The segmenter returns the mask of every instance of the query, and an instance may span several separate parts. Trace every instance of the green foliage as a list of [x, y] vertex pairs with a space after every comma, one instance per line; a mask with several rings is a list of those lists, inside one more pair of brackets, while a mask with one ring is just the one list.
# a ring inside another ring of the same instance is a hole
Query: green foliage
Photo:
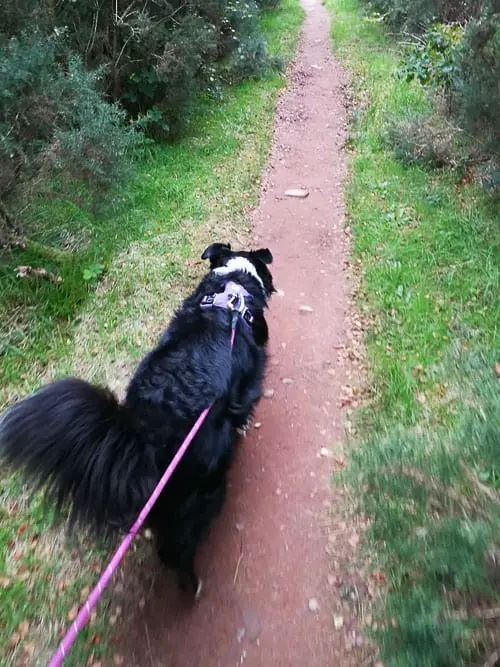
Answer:
[[377, 566], [390, 574], [390, 590], [382, 616], [396, 619], [396, 625], [389, 624], [376, 635], [384, 654], [384, 664], [401, 667], [414, 664], [455, 666], [464, 664], [471, 651], [470, 625], [479, 625], [470, 611], [470, 619], [453, 619], [454, 600], [465, 608], [476, 606], [481, 598], [488, 600], [495, 595], [491, 577], [495, 576], [496, 566], [490, 569], [490, 549], [500, 541], [500, 496], [496, 495], [492, 476], [483, 475], [482, 482], [477, 471], [497, 471], [500, 464], [500, 398], [494, 369], [496, 354], [477, 350], [471, 353], [453, 352], [435, 372], [440, 376], [446, 376], [456, 416], [449, 428], [437, 428], [429, 421], [421, 421], [418, 431], [391, 427], [386, 432], [367, 437], [353, 458], [352, 476], [365, 492], [359, 508], [374, 520], [371, 529], [373, 540], [387, 548], [377, 554]]
[[141, 138], [132, 125], [126, 123], [126, 113], [119, 105], [105, 102], [97, 90], [98, 72], [86, 72], [79, 57], [74, 56], [69, 60], [68, 69], [64, 76], [64, 80], [71, 91], [71, 98], [67, 102], [70, 109], [70, 118], [69, 127], [65, 127], [66, 123], [55, 130], [53, 142], [50, 149], [50, 158], [55, 175], [65, 192], [82, 184], [92, 197], [94, 213], [97, 202], [112, 189], [124, 184], [133, 175], [132, 158]]
[[[31, 195], [53, 186], [52, 196], [66, 196], [95, 210], [98, 202], [111, 198], [109, 192], [123, 185], [131, 174], [131, 156], [140, 142], [139, 133], [146, 133], [155, 139], [173, 138], [186, 128], [194, 99], [202, 93], [220, 96], [225, 83], [236, 83], [245, 78], [259, 77], [280, 65], [279, 59], [268, 56], [260, 25], [260, 7], [254, 0], [203, 0], [164, 2], [135, 0], [115, 3], [98, 0], [54, 3], [50, 0], [26, 0], [21, 6], [13, 0], [7, 0], [0, 27], [0, 141], [0, 224], [18, 231], [17, 211], [23, 208]], [[127, 113], [136, 122], [132, 126], [126, 122]]]
[[483, 153], [496, 156], [497, 168], [500, 159], [500, 11], [493, 12], [492, 5], [479, 19], [470, 21], [466, 28], [462, 45], [458, 55], [457, 72], [452, 89], [454, 112], [464, 128], [481, 142]]
[[65, 68], [58, 59], [61, 49], [61, 38], [53, 36], [47, 38], [35, 34], [11, 38], [0, 54], [0, 197], [5, 219], [9, 221], [9, 209], [15, 210], [25, 206], [38, 194], [54, 194], [81, 203], [90, 198], [94, 205], [112, 189], [123, 184], [131, 174], [132, 154], [141, 137], [131, 125], [126, 125], [126, 115], [123, 109], [104, 101], [98, 88], [101, 71], [86, 72], [78, 56], [71, 56]]
[[484, 4], [483, 0], [425, 0], [363, 0], [370, 10], [380, 16], [394, 28], [411, 33], [417, 33], [424, 32], [431, 22], [454, 23], [462, 23], [472, 17], [477, 17], [481, 11]]
[[441, 87], [449, 91], [456, 78], [458, 70], [456, 59], [456, 51], [460, 46], [463, 39], [463, 28], [456, 24], [444, 24], [438, 23], [431, 26], [422, 37], [408, 47], [400, 71], [400, 75], [411, 81], [415, 79], [423, 85], [430, 85], [436, 87]]
[[[371, 9], [384, 13], [378, 15], [402, 32], [409, 30], [420, 34], [412, 35], [410, 44], [406, 46], [399, 74], [408, 81], [415, 81], [429, 88], [446, 102], [443, 112], [453, 118], [453, 122], [470, 137], [466, 156], [470, 163], [480, 164], [489, 161], [480, 177], [489, 189], [494, 190], [498, 185], [498, 166], [500, 158], [500, 118], [498, 112], [500, 104], [500, 13], [496, 0], [472, 1], [452, 4], [438, 0], [423, 0], [415, 3], [404, 0], [379, 0], [367, 3]], [[460, 156], [453, 161], [461, 162]]]
[[394, 76], [399, 58], [382, 24], [360, 20], [359, 0], [331, 0], [333, 45], [351, 71], [356, 108], [350, 136], [352, 181], [347, 194], [348, 223], [353, 231], [353, 251], [363, 270], [358, 307], [372, 323], [366, 333], [371, 385], [370, 399], [358, 414], [350, 469], [342, 482], [349, 481], [368, 524], [366, 548], [377, 577], [372, 581], [385, 582], [373, 613], [377, 628], [371, 632], [381, 649], [380, 662], [387, 667], [457, 667], [471, 664], [481, 650], [491, 652], [491, 639], [498, 631], [498, 620], [484, 621], [475, 609], [498, 606], [498, 546], [500, 542], [500, 496], [498, 489], [500, 457], [500, 396], [498, 389], [500, 286], [498, 210], [494, 201], [480, 187], [463, 181], [460, 168], [432, 172], [411, 156], [403, 165], [386, 142], [387, 116], [400, 125], [398, 139], [400, 144], [422, 124], [432, 129], [432, 105], [423, 87]]
[[389, 145], [394, 151], [397, 158], [405, 165], [418, 164], [432, 168], [440, 168], [457, 164], [458, 142], [456, 129], [441, 116], [434, 113], [410, 113], [406, 118], [394, 115], [387, 118], [384, 135]]

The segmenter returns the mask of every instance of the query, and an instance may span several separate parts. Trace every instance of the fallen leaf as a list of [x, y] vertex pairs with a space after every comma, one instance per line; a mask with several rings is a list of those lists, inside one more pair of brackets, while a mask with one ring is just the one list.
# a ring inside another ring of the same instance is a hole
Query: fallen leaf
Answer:
[[23, 649], [24, 653], [30, 658], [33, 658], [35, 650], [35, 648], [34, 644], [28, 643], [23, 645]]
[[495, 371], [497, 376], [500, 376], [500, 362], [496, 362], [495, 365]]
[[76, 618], [78, 614], [78, 606], [76, 605], [74, 605], [70, 610], [68, 613], [67, 617], [70, 622], [73, 622]]
[[89, 586], [85, 586], [82, 590], [80, 595], [80, 599], [82, 603], [85, 602], [88, 597], [90, 593], [90, 588]]
[[20, 634], [18, 632], [14, 632], [9, 639], [9, 648], [15, 648], [19, 642], [20, 642], [21, 638]]
[[416, 400], [421, 404], [423, 405], [426, 403], [426, 399], [425, 394], [421, 392], [417, 392], [415, 395]]
[[22, 639], [24, 639], [28, 633], [29, 631], [30, 625], [29, 621], [25, 620], [20, 623], [18, 627], [18, 631]]

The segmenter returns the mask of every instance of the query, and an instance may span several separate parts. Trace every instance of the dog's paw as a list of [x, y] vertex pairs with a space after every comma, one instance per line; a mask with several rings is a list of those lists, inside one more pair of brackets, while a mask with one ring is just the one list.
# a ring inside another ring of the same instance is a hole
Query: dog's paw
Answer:
[[252, 419], [253, 418], [249, 417], [244, 425], [241, 426], [236, 429], [237, 433], [242, 437], [246, 437], [251, 428], [252, 424]]

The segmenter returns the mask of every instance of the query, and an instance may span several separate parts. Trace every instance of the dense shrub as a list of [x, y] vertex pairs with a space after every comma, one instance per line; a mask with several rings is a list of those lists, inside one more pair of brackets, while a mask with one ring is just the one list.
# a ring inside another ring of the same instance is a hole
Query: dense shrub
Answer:
[[[42, 192], [81, 200], [80, 185], [86, 186], [84, 196], [91, 199], [94, 206], [107, 190], [122, 183], [130, 167], [130, 151], [140, 138], [133, 127], [125, 123], [125, 111], [104, 101], [98, 89], [99, 72], [86, 72], [79, 57], [72, 57], [64, 68], [58, 60], [62, 39], [54, 35], [47, 37], [35, 34], [11, 38], [0, 54], [0, 223], [14, 229], [18, 227], [14, 211], [35, 193]], [[52, 187], [54, 177], [58, 177], [57, 192]]]
[[[403, 32], [410, 30], [420, 33], [411, 35], [405, 34], [405, 50], [399, 74], [409, 81], [414, 80], [429, 89], [436, 100], [445, 100], [444, 113], [451, 118], [451, 124], [462, 130], [469, 143], [467, 150], [469, 163], [488, 164], [480, 178], [492, 188], [498, 183], [498, 166], [500, 162], [500, 42], [500, 1], [494, 0], [451, 2], [447, 0], [368, 0], [369, 9], [383, 13], [385, 20]], [[452, 144], [465, 148], [466, 141], [452, 141], [450, 131], [443, 130], [439, 123], [433, 128], [426, 122], [419, 128], [417, 119], [409, 124], [405, 121], [393, 124], [389, 133], [397, 153], [406, 161], [416, 160], [438, 165], [461, 162], [464, 155], [451, 156]]]
[[486, 153], [496, 155], [500, 162], [500, 2], [498, 12], [493, 12], [492, 4], [480, 19], [470, 21], [465, 31], [463, 43], [457, 58], [457, 74], [454, 78], [453, 93], [454, 112], [465, 129], [480, 140]]
[[[277, 7], [277, 0], [116, 0], [87, 0], [55, 3], [51, 0], [3, 0], [0, 30], [0, 222], [16, 228], [15, 204], [33, 192], [45, 190], [50, 179], [56, 195], [78, 197], [96, 204], [110, 188], [121, 183], [129, 172], [131, 152], [138, 139], [138, 131], [143, 130], [155, 138], [175, 137], [189, 120], [189, 105], [198, 93], [221, 94], [223, 84], [263, 74], [268, 68], [279, 66], [279, 62], [268, 57], [259, 22], [259, 7]], [[127, 113], [134, 122], [133, 126], [125, 122]]]
[[25, 0], [22, 13], [13, 0], [7, 0], [6, 20], [0, 30], [0, 45], [4, 36], [18, 33], [22, 29], [31, 29], [35, 20], [41, 32], [47, 35], [58, 29], [66, 28], [66, 51], [80, 54], [88, 70], [105, 65], [103, 83], [105, 92], [111, 100], [120, 102], [134, 116], [142, 119], [141, 124], [156, 134], [173, 136], [181, 130], [187, 118], [186, 110], [194, 95], [201, 90], [216, 91], [223, 80], [233, 81], [245, 76], [261, 75], [268, 65], [265, 44], [260, 33], [258, 20], [259, 6], [278, 6], [275, 0], [192, 0], [159, 1], [155, 0], [138, 0], [111, 2], [100, 0], [55, 3], [50, 0]]
[[407, 118], [391, 117], [386, 121], [386, 139], [400, 161], [404, 164], [420, 164], [427, 167], [436, 168], [455, 165], [457, 161], [458, 145], [457, 131], [441, 115], [434, 114], [419, 114], [411, 115]]
[[457, 52], [463, 40], [463, 28], [458, 24], [444, 24], [439, 23], [431, 25], [422, 38], [410, 44], [408, 48], [399, 74], [410, 81], [415, 79], [424, 85], [430, 85], [443, 88], [449, 91], [453, 85], [458, 73]]
[[391, 25], [397, 29], [406, 31], [410, 33], [417, 33], [424, 32], [431, 22], [453, 23], [458, 22], [462, 23], [472, 17], [478, 17], [481, 13], [485, 0], [367, 0], [367, 4], [372, 11], [382, 14]]

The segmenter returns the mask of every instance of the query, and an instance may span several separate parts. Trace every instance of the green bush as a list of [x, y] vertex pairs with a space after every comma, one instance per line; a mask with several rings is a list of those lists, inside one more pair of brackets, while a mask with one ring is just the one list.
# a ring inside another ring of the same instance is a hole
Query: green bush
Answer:
[[[64, 41], [58, 36], [45, 37], [35, 34], [11, 38], [0, 53], [0, 210], [1, 237], [7, 235], [7, 228], [18, 231], [19, 223], [15, 212], [38, 192], [73, 198], [82, 184], [86, 187], [84, 197], [91, 197], [95, 204], [107, 190], [122, 183], [130, 167], [130, 151], [140, 138], [133, 128], [125, 123], [125, 111], [104, 101], [98, 89], [99, 72], [86, 72], [79, 58], [71, 57], [66, 68], [58, 60]], [[58, 177], [58, 188], [54, 191], [51, 180]], [[78, 193], [78, 201], [82, 201], [82, 193]]]
[[372, 12], [382, 15], [389, 24], [397, 29], [411, 33], [420, 33], [425, 31], [432, 22], [452, 23], [457, 22], [462, 23], [470, 18], [479, 16], [485, 1], [483, 0], [367, 0], [366, 3]]
[[459, 133], [444, 117], [434, 113], [417, 113], [409, 114], [407, 118], [392, 116], [388, 118], [385, 124], [385, 138], [399, 160], [404, 164], [419, 164], [432, 168], [439, 168], [457, 165], [458, 143]]
[[35, 20], [41, 33], [47, 35], [66, 26], [66, 58], [72, 52], [80, 54], [87, 70], [105, 66], [103, 78], [104, 91], [110, 100], [121, 102], [132, 116], [140, 119], [142, 126], [156, 136], [174, 136], [182, 130], [187, 120], [189, 104], [199, 91], [217, 92], [225, 79], [231, 82], [246, 76], [259, 76], [266, 70], [267, 64], [266, 47], [261, 35], [259, 21], [259, 7], [277, 7], [277, 0], [200, 0], [161, 2], [154, 0], [138, 0], [101, 3], [90, 0], [56, 3], [49, 0], [26, 0], [23, 13], [12, 0], [7, 0], [6, 20], [0, 30], [0, 44], [5, 36], [32, 29]]
[[[457, 140], [446, 139], [446, 129], [439, 120], [434, 130], [427, 122], [420, 127], [403, 122], [394, 124], [389, 133], [398, 154], [405, 162], [418, 161], [437, 166], [462, 162], [466, 152], [469, 164], [482, 165], [480, 177], [487, 187], [494, 189], [499, 186], [500, 142], [500, 16], [500, 6], [494, 9], [495, 1], [480, 3], [457, 3], [455, 10], [467, 20], [464, 24], [432, 22], [421, 35], [414, 35], [410, 44], [406, 44], [402, 61], [398, 74], [408, 81], [414, 80], [432, 91], [435, 104], [444, 98], [445, 106], [440, 111], [452, 119]], [[411, 14], [407, 10], [400, 15], [405, 18], [397, 21], [389, 11], [389, 20], [403, 27]], [[430, 3], [440, 17], [448, 14], [438, 2]], [[405, 3], [398, 4], [389, 0], [383, 0], [380, 6], [407, 7]], [[463, 154], [452, 157], [452, 144], [459, 146]]]
[[480, 141], [484, 152], [495, 156], [500, 163], [500, 11], [494, 12], [491, 5], [480, 19], [470, 21], [466, 28], [462, 45], [459, 51], [457, 61], [457, 70], [452, 91], [455, 114], [459, 119], [463, 127]]
[[133, 173], [132, 159], [135, 149], [141, 141], [141, 136], [132, 125], [126, 123], [127, 114], [119, 105], [105, 102], [97, 90], [99, 72], [86, 72], [79, 57], [73, 55], [68, 64], [68, 70], [64, 75], [64, 80], [72, 93], [67, 101], [69, 114], [66, 122], [55, 130], [53, 141], [47, 152], [50, 159], [53, 172], [64, 194], [83, 189], [83, 196], [90, 195], [93, 212], [108, 192], [125, 184]]
[[[267, 69], [280, 67], [279, 60], [268, 57], [260, 28], [259, 7], [277, 7], [276, 0], [174, 0], [166, 2], [154, 0], [57, 2], [50, 0], [4, 0], [0, 29], [0, 213], [3, 229], [18, 230], [15, 209], [34, 192], [46, 190], [52, 177], [56, 175], [52, 195], [69, 196], [78, 202], [92, 200], [93, 208], [109, 189], [122, 183], [130, 171], [130, 154], [138, 139], [138, 131], [144, 131], [156, 139], [178, 136], [189, 120], [190, 105], [200, 92], [220, 95], [223, 84], [263, 75]], [[134, 128], [127, 124], [125, 111], [135, 121]]]
[[432, 25], [421, 38], [411, 44], [407, 48], [399, 74], [408, 81], [416, 80], [423, 85], [430, 85], [444, 88], [448, 93], [456, 79], [458, 71], [456, 54], [463, 40], [463, 28], [457, 24], [444, 24], [438, 23]]

